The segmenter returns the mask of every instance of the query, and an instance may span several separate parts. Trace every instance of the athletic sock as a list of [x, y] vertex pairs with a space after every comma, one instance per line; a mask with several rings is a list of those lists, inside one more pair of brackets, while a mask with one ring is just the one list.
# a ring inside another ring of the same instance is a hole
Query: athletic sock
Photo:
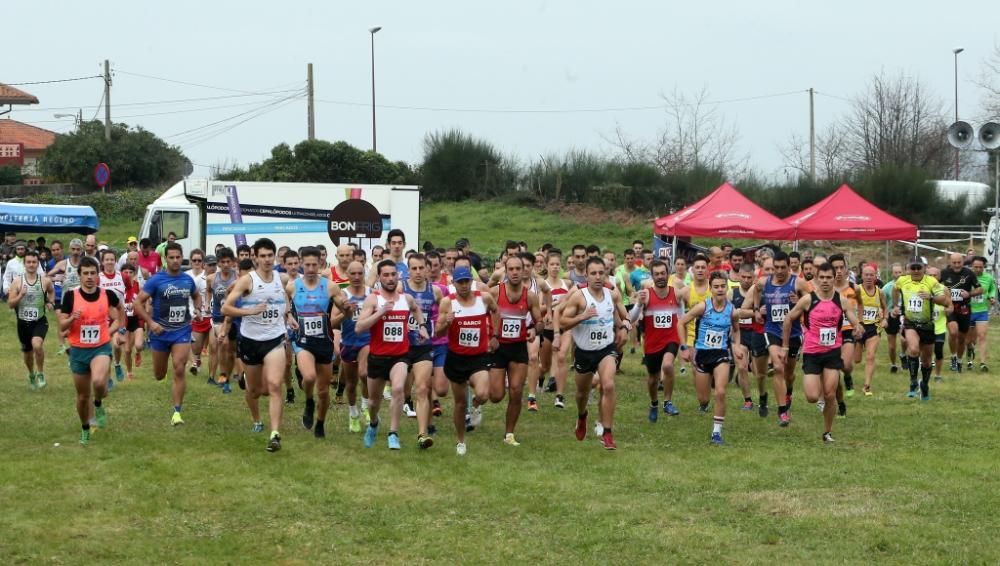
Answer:
[[85, 423], [81, 425], [83, 431], [84, 429], [85, 431], [90, 429], [90, 425], [89, 423]]
[[744, 397], [744, 401], [745, 403], [750, 402], [752, 402], [752, 398], [750, 397]]
[[342, 380], [338, 382], [338, 383], [336, 391], [336, 396], [342, 396], [346, 388], [346, 382]]
[[778, 407], [779, 415], [782, 414], [786, 413], [788, 410], [788, 406], [786, 405], [779, 405]]
[[844, 382], [846, 389], [853, 389], [853, 378], [851, 372], [847, 371], [844, 371]]
[[578, 420], [584, 420], [587, 418], [588, 414], [588, 412], [586, 411], [578, 415]]
[[[612, 429], [610, 428], [603, 428], [603, 435], [604, 434], [612, 434]], [[603, 425], [601, 426], [603, 427]]]
[[174, 411], [178, 413], [181, 412], [181, 405], [175, 405], [174, 407]]
[[787, 385], [786, 388], [786, 395], [790, 397], [793, 395], [793, 386], [791, 385]]
[[920, 383], [920, 387], [921, 395], [925, 397], [929, 397], [929, 374], [928, 376], [923, 377]]
[[705, 409], [706, 411], [710, 403], [702, 403], [704, 404], [700, 404], [700, 409], [704, 411]]
[[725, 418], [716, 415], [713, 419], [713, 434], [721, 434]]
[[393, 436], [397, 436], [398, 438], [398, 434], [397, 431], [390, 431], [388, 434], [389, 437]]
[[350, 416], [355, 418], [359, 416], [359, 410], [357, 406], [358, 405], [350, 405], [349, 408], [349, 412]]
[[768, 402], [768, 393], [764, 393], [759, 396], [759, 403], [762, 405], [766, 406]]
[[531, 400], [535, 400], [536, 398], [534, 394], [530, 394], [529, 392], [528, 397], [528, 399]]
[[908, 357], [909, 365], [909, 369], [911, 380], [915, 382], [917, 378], [918, 368], [920, 363], [919, 358], [915, 357]]
[[657, 399], [653, 399], [652, 401], [651, 399], [650, 406], [653, 408], [657, 408], [659, 405], [659, 403]]
[[100, 399], [96, 399], [93, 401], [93, 405], [96, 407], [101, 407], [102, 403], [102, 400]]

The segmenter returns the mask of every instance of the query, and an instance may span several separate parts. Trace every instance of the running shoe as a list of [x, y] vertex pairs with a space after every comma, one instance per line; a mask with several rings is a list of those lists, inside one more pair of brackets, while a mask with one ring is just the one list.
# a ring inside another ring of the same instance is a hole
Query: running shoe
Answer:
[[873, 396], [870, 386], [866, 385], [864, 387], [864, 396], [868, 397]]
[[107, 418], [106, 409], [102, 406], [98, 407], [95, 407], [95, 423], [98, 428], [105, 428], [107, 425]]
[[413, 407], [408, 403], [404, 403], [403, 410], [404, 414], [409, 418], [416, 418], [417, 414]]
[[[35, 377], [36, 385], [38, 390], [43, 390], [47, 387], [47, 383], [44, 374], [41, 372], [36, 372]], [[987, 371], [984, 369], [986, 365], [982, 365], [981, 368], [982, 371]]]
[[231, 393], [231, 386], [228, 380], [222, 384], [222, 393], [227, 394]]
[[468, 414], [466, 414], [465, 419], [465, 424], [466, 432], [470, 432], [474, 431], [476, 427], [471, 424], [471, 416]]
[[325, 423], [322, 421], [316, 421], [313, 428], [314, 436], [316, 439], [325, 438]]
[[535, 398], [531, 397], [529, 397], [528, 402], [528, 411], [531, 412], [537, 412], [538, 410], [538, 404]]
[[360, 416], [349, 416], [349, 431], [353, 433], [360, 432], [361, 429]]
[[711, 440], [711, 445], [721, 446], [725, 444], [722, 438], [721, 433], [712, 433]]
[[656, 423], [658, 419], [658, 415], [659, 411], [657, 405], [649, 406], [649, 411], [648, 418], [650, 423]]
[[662, 381], [659, 381], [657, 385], [657, 391], [660, 392], [664, 391], [664, 386]]
[[890, 372], [891, 374], [895, 374], [898, 372], [899, 368], [896, 364], [892, 364], [890, 367]]
[[133, 381], [134, 381], [134, 373], [132, 372], [127, 372], [126, 376], [126, 380], [130, 382]]
[[706, 404], [700, 405], [699, 406], [698, 412], [701, 414], [707, 414], [709, 411], [709, 405], [707, 402]]
[[575, 429], [575, 436], [578, 441], [582, 441], [586, 436], [586, 432], [587, 420], [586, 416], [582, 417], [578, 417]]
[[467, 450], [466, 445], [464, 442], [458, 442], [456, 445], [456, 453], [458, 456], [462, 456], [466, 455]]
[[826, 432], [822, 434], [822, 441], [826, 444], [831, 444], [835, 442], [835, 441], [831, 433], [832, 432]]
[[108, 393], [109, 393], [113, 390], [114, 386], [114, 380], [110, 379], [106, 379], [106, 385]]
[[314, 423], [315, 399], [306, 398], [304, 411], [301, 420], [303, 427], [307, 430], [311, 430]]
[[909, 398], [917, 398], [918, 396], [917, 390], [915, 388], [911, 388], [907, 394], [908, 399]]
[[963, 367], [961, 363], [959, 362], [956, 367], [957, 367], [957, 371], [958, 373], [962, 373], [963, 369]]
[[216, 381], [215, 377], [210, 375], [207, 379], [206, 382], [207, 384], [212, 386], [216, 386], [221, 385]]
[[29, 384], [30, 389], [34, 391], [38, 389], [36, 382], [36, 376], [34, 372], [29, 372], [27, 377]]
[[434, 443], [433, 438], [429, 435], [423, 434], [418, 436], [417, 443], [418, 441], [418, 447], [425, 450], [431, 447]]
[[520, 446], [520, 444], [515, 438], [514, 433], [507, 433], [504, 438], [503, 441], [504, 444], [515, 447]]
[[238, 379], [238, 385], [241, 390], [246, 390], [246, 382], [245, 373], [241, 373]]
[[432, 415], [436, 417], [442, 416], [443, 412], [443, 408], [438, 400], [434, 400], [432, 408]]
[[80, 435], [80, 439], [79, 441], [81, 445], [85, 446], [89, 444], [90, 438], [90, 434], [91, 434], [89, 429], [82, 429]]
[[824, 412], [826, 403], [824, 399], [820, 399], [816, 402], [816, 406], [819, 412]]
[[855, 390], [852, 388], [845, 390], [845, 396], [848, 398], [852, 398], [855, 394]]
[[764, 403], [758, 405], [758, 413], [761, 418], [765, 418], [769, 415], [769, 410], [767, 405], [768, 404]]
[[392, 395], [391, 391], [391, 387], [387, 385], [387, 386], [384, 387], [383, 392], [383, 400], [390, 401], [391, 401]]
[[262, 422], [255, 422], [257, 423], [253, 423], [251, 431], [253, 433], [259, 433], [263, 432], [264, 428]]
[[593, 431], [594, 431], [595, 436], [600, 437], [602, 436], [604, 432], [604, 428], [602, 423], [599, 421], [595, 423]]
[[931, 398], [929, 394], [925, 395], [922, 395], [920, 398], [921, 401], [929, 401]]
[[433, 424], [428, 424], [428, 430], [427, 434], [432, 436], [436, 434], [437, 432], [436, 426]]
[[[985, 373], [989, 372], [989, 368], [988, 367], [985, 363], [980, 363], [980, 372]], [[44, 385], [40, 384], [40, 388], [44, 387]], [[44, 380], [40, 376], [40, 379]], [[38, 375], [41, 376], [41, 374]]]
[[942, 376], [938, 375], [935, 375], [934, 380], [936, 382], [943, 382], [943, 380]]
[[754, 409], [754, 405], [752, 401], [745, 401], [742, 407], [743, 412], [744, 411], [751, 411]]
[[285, 404], [295, 404], [295, 390], [289, 387], [286, 391]]
[[843, 418], [847, 417], [847, 408], [846, 403], [840, 402], [838, 404], [838, 417]]
[[630, 350], [630, 354], [635, 354], [636, 352], [636, 351], [635, 347], [631, 347]]
[[266, 448], [267, 452], [275, 452], [280, 451], [281, 447], [281, 439], [280, 435], [276, 432], [272, 432], [270, 439]]
[[174, 411], [172, 415], [171, 422], [171, 426], [176, 426], [184, 424], [182, 417], [180, 412]]
[[57, 353], [59, 355], [65, 355], [67, 351], [67, 347], [65, 344], [61, 344], [59, 349]]
[[555, 408], [564, 409], [565, 407], [565, 400], [563, 395], [556, 395], [555, 401], [554, 402], [554, 406]]
[[471, 414], [470, 425], [474, 427], [480, 427], [482, 420], [482, 409], [479, 407], [473, 407]]
[[123, 369], [119, 363], [114, 366], [115, 377], [116, 381], [121, 382], [123, 381], [125, 377]]
[[790, 414], [786, 412], [779, 415], [779, 423], [778, 423], [780, 427], [785, 427], [789, 426], [790, 422]]
[[680, 411], [671, 403], [673, 402], [669, 400], [664, 402], [663, 407], [663, 412], [670, 416], [676, 416], [680, 414]]
[[556, 390], [556, 381], [554, 376], [550, 376], [548, 381], [545, 387], [545, 392], [550, 393], [554, 393]]
[[373, 424], [369, 424], [364, 435], [363, 441], [365, 448], [371, 448], [374, 444], [376, 437], [378, 427], [378, 423]]
[[950, 370], [954, 372], [956, 371], [960, 371], [961, 367], [960, 362], [958, 361], [956, 356], [952, 356], [950, 366]]
[[603, 446], [607, 450], [616, 450], [617, 447], [612, 434], [609, 430], [608, 432], [603, 433], [601, 437]]
[[972, 370], [974, 366], [973, 361], [971, 360], [969, 360], [966, 365], [966, 366], [968, 370]]
[[199, 368], [195, 365], [193, 365], [189, 368], [189, 372], [194, 376], [198, 375]]
[[398, 436], [398, 434], [394, 433], [390, 433], [387, 438], [387, 445], [390, 450], [401, 450], [401, 445]]

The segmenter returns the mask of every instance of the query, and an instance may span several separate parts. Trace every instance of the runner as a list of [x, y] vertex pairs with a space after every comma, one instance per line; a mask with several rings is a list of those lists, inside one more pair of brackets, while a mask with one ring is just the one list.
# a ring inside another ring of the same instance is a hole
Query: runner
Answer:
[[876, 354], [882, 330], [887, 327], [888, 322], [886, 298], [877, 284], [877, 273], [876, 268], [869, 264], [862, 269], [862, 285], [857, 291], [861, 299], [862, 315], [862, 321], [864, 332], [861, 341], [865, 356], [864, 396], [872, 396], [871, 386], [876, 364]]
[[950, 296], [953, 306], [953, 310], [948, 317], [949, 345], [951, 353], [951, 370], [959, 372], [963, 371], [961, 360], [965, 357], [966, 337], [970, 327], [970, 312], [969, 305], [972, 298], [982, 295], [983, 289], [975, 273], [963, 264], [964, 257], [960, 254], [951, 254], [949, 261], [950, 265], [942, 271], [940, 283], [950, 289]]
[[[506, 413], [504, 443], [510, 446], [519, 446], [519, 442], [515, 439], [514, 432], [521, 411], [524, 382], [526, 378], [529, 360], [528, 345], [528, 316], [533, 320], [542, 320], [538, 296], [528, 288], [523, 268], [524, 264], [520, 257], [508, 257], [505, 264], [506, 281], [489, 290], [498, 306], [498, 311], [493, 317], [493, 338], [496, 342], [490, 364], [490, 398], [493, 403], [500, 403], [509, 390], [508, 403]], [[474, 406], [470, 425], [478, 427], [482, 417], [481, 410]]]
[[145, 338], [143, 330], [143, 321], [134, 315], [134, 301], [140, 292], [145, 280], [136, 274], [137, 267], [133, 264], [127, 263], [121, 267], [122, 278], [127, 282], [124, 295], [124, 309], [126, 323], [123, 350], [126, 367], [126, 378], [130, 381], [134, 380], [133, 365], [137, 366], [141, 361], [141, 353], [145, 345]]
[[[762, 417], [767, 416], [766, 367], [767, 350], [762, 333], [762, 326], [756, 321], [750, 308], [751, 315], [739, 319], [741, 345], [745, 351], [743, 362], [737, 365], [737, 375], [744, 400], [742, 410], [752, 411], [754, 407], [751, 395], [750, 376], [751, 371], [756, 378], [760, 406], [759, 411]], [[732, 287], [732, 275], [730, 275], [730, 285], [731, 301], [736, 309], [744, 308], [745, 299], [753, 286], [755, 278], [753, 266], [749, 264], [743, 265], [739, 255], [733, 255], [734, 264], [740, 264], [739, 281], [736, 287]]]
[[[932, 364], [934, 379], [937, 383], [943, 381], [941, 376], [942, 372], [944, 355], [944, 347], [948, 337], [947, 318], [947, 313], [945, 307], [934, 303], [933, 308], [933, 317], [935, 339], [934, 346], [934, 360]], [[926, 274], [937, 279], [940, 277], [940, 271], [937, 267], [929, 266], [926, 269]]]
[[523, 273], [527, 280], [526, 284], [529, 290], [535, 294], [539, 301], [542, 319], [529, 318], [528, 325], [529, 330], [528, 345], [529, 364], [526, 381], [528, 385], [528, 412], [537, 412], [538, 408], [537, 399], [538, 382], [541, 377], [540, 350], [542, 327], [544, 318], [549, 316], [552, 306], [552, 290], [545, 281], [543, 276], [535, 272], [534, 255], [527, 252], [519, 252], [518, 256], [523, 260]]
[[32, 390], [44, 390], [47, 384], [44, 372], [45, 358], [44, 341], [48, 331], [48, 322], [45, 311], [52, 311], [54, 307], [54, 287], [52, 282], [39, 268], [39, 257], [36, 251], [30, 250], [23, 253], [24, 272], [12, 281], [7, 298], [7, 305], [15, 311], [17, 332], [24, 363], [28, 371], [28, 382]]
[[[432, 416], [437, 417], [441, 416], [443, 411], [438, 398], [446, 396], [451, 386], [444, 372], [444, 367], [446, 360], [448, 348], [448, 337], [446, 333], [444, 336], [432, 336], [433, 353], [432, 394]], [[432, 250], [425, 254], [427, 259], [429, 272], [428, 279], [438, 289], [442, 297], [449, 296], [449, 275], [443, 271], [442, 256], [436, 251]], [[431, 312], [431, 320], [438, 320], [440, 308], [440, 303], [436, 303]], [[435, 429], [434, 425], [430, 423], [428, 431], [432, 433]]]
[[[287, 339], [284, 344], [285, 354], [285, 364], [283, 381], [285, 386], [285, 403], [291, 405], [295, 403], [295, 390], [293, 386], [293, 363], [295, 356], [292, 346], [296, 338], [294, 330], [286, 323], [286, 335]], [[300, 277], [300, 258], [298, 252], [288, 249], [281, 261], [282, 271], [279, 275], [281, 287], [284, 289]], [[296, 366], [295, 373], [301, 383], [301, 373]], [[319, 273], [325, 273], [326, 269], [321, 269]]]
[[457, 437], [456, 452], [459, 456], [465, 455], [467, 450], [465, 442], [468, 386], [472, 385], [474, 396], [471, 404], [478, 409], [489, 400], [489, 354], [492, 317], [497, 313], [497, 305], [492, 295], [478, 290], [473, 291], [473, 276], [470, 268], [462, 266], [455, 269], [453, 273], [455, 292], [442, 299], [435, 329], [435, 335], [448, 335], [448, 353], [445, 360], [444, 372], [451, 384], [454, 406], [453, 420]]
[[645, 288], [638, 291], [635, 308], [630, 311], [630, 322], [635, 322], [641, 317], [645, 326], [643, 348], [644, 355], [643, 362], [647, 370], [647, 386], [650, 402], [648, 420], [653, 423], [657, 422], [659, 408], [658, 391], [662, 380], [665, 397], [663, 412], [669, 415], [676, 415], [677, 411], [673, 408], [671, 400], [674, 386], [674, 362], [679, 350], [687, 350], [687, 345], [681, 343], [678, 326], [681, 310], [676, 290], [668, 284], [669, 269], [666, 263], [660, 260], [654, 260], [651, 264], [651, 279], [647, 280]]
[[901, 337], [903, 345], [897, 359], [897, 337], [900, 333], [901, 321], [901, 317], [890, 315], [895, 309], [893, 288], [894, 289], [896, 280], [903, 274], [903, 266], [899, 263], [893, 263], [891, 266], [891, 279], [882, 286], [882, 293], [886, 300], [887, 318], [886, 332], [888, 347], [888, 353], [890, 364], [890, 373], [894, 374], [898, 372], [899, 368], [896, 361], [904, 363], [904, 368], [909, 366], [907, 360], [905, 353], [906, 347], [905, 340], [905, 336]]
[[252, 432], [263, 432], [263, 424], [260, 418], [259, 397], [267, 387], [271, 433], [266, 449], [269, 453], [281, 450], [280, 430], [284, 405], [281, 396], [285, 360], [284, 345], [287, 339], [285, 320], [288, 309], [285, 291], [282, 287], [280, 278], [273, 269], [273, 262], [276, 251], [275, 243], [266, 237], [254, 242], [255, 268], [235, 282], [222, 307], [223, 316], [241, 318], [237, 348], [238, 355], [244, 365], [245, 375], [246, 399], [253, 421]]
[[[350, 315], [336, 311], [331, 322], [331, 326], [339, 326], [341, 334], [340, 353], [342, 373], [341, 378], [346, 388], [349, 413], [349, 431], [354, 433], [361, 432], [360, 416], [363, 411], [368, 419], [368, 366], [370, 335], [369, 331], [361, 332], [356, 331], [356, 324], [366, 298], [372, 293], [371, 289], [365, 286], [365, 266], [359, 262], [353, 260], [348, 266], [347, 273], [350, 285], [344, 290], [345, 299], [351, 304]], [[360, 410], [357, 401], [357, 388], [359, 380], [361, 384], [362, 396]]]
[[[289, 281], [286, 288], [289, 303], [294, 306], [294, 312], [288, 312], [288, 325], [295, 333], [296, 338], [292, 346], [295, 353], [297, 367], [302, 376], [302, 385], [306, 398], [302, 422], [306, 430], [313, 430], [315, 438], [325, 438], [325, 420], [330, 402], [330, 385], [332, 378], [332, 363], [334, 356], [334, 344], [331, 330], [330, 317], [331, 305], [336, 305], [343, 313], [352, 310], [346, 303], [339, 287], [326, 278], [320, 276], [319, 250], [313, 247], [306, 247], [301, 252], [303, 276]], [[315, 388], [319, 399], [318, 407], [314, 399]]]
[[[685, 310], [689, 309], [698, 304], [702, 303], [711, 296], [711, 289], [708, 277], [708, 258], [702, 254], [698, 254], [691, 263], [692, 280], [686, 286], [681, 289], [678, 295]], [[690, 322], [686, 331], [687, 349], [694, 349], [697, 334], [697, 330], [694, 326], [695, 322]], [[701, 405], [701, 412], [707, 412], [707, 405]], [[684, 361], [689, 361], [687, 356]]]
[[585, 267], [587, 259], [586, 246], [581, 244], [577, 244], [572, 247], [571, 256], [568, 260], [572, 265], [572, 269], [568, 269], [567, 276], [574, 285], [580, 288], [585, 288], [587, 280], [586, 267]]
[[[83, 242], [78, 238], [74, 238], [69, 242], [70, 255], [61, 261], [56, 263], [54, 266], [47, 274], [49, 278], [62, 281], [62, 296], [80, 287], [79, 264], [83, 250]], [[58, 352], [60, 355], [66, 353], [66, 339], [68, 335], [66, 331], [60, 331], [59, 335], [60, 343], [60, 348]]]
[[921, 400], [929, 401], [929, 380], [931, 373], [931, 358], [935, 340], [932, 316], [932, 304], [938, 304], [948, 308], [952, 306], [950, 298], [944, 286], [935, 279], [925, 273], [925, 266], [921, 258], [916, 257], [910, 262], [908, 275], [903, 275], [896, 281], [893, 291], [894, 316], [899, 316], [902, 310], [901, 305], [905, 310], [903, 326], [908, 358], [908, 365], [910, 376], [910, 386], [908, 397], [917, 398], [917, 379], [918, 367], [921, 373], [920, 392]]
[[[575, 356], [577, 420], [575, 432], [576, 438], [581, 441], [587, 436], [587, 405], [593, 379], [596, 373], [601, 389], [599, 419], [602, 426], [601, 441], [606, 450], [617, 449], [613, 436], [614, 413], [617, 399], [615, 386], [616, 364], [616, 344], [624, 343], [628, 331], [632, 327], [617, 289], [607, 289], [604, 285], [606, 274], [604, 260], [599, 257], [590, 257], [586, 263], [588, 280], [586, 288], [572, 294], [566, 299], [558, 319], [560, 331], [572, 332], [572, 340], [576, 347]], [[554, 339], [559, 342], [559, 334]], [[504, 318], [505, 326], [509, 319]]]
[[[142, 269], [145, 269], [151, 276], [161, 269], [161, 258], [159, 254], [153, 250], [153, 244], [149, 238], [143, 238], [140, 242], [140, 247], [137, 266]], [[71, 248], [72, 250], [72, 241]]]
[[355, 326], [355, 332], [371, 331], [371, 336], [368, 372], [369, 409], [371, 418], [364, 437], [365, 448], [371, 448], [374, 444], [379, 424], [378, 414], [382, 400], [382, 392], [387, 381], [391, 383], [390, 424], [387, 440], [389, 450], [401, 449], [398, 433], [399, 421], [404, 401], [410, 347], [408, 323], [411, 314], [419, 329], [416, 334], [423, 340], [427, 339], [425, 318], [417, 303], [409, 295], [400, 292], [395, 259], [387, 258], [376, 265], [379, 289], [366, 298]]
[[554, 344], [555, 331], [553, 310], [576, 288], [572, 281], [561, 277], [560, 270], [562, 259], [561, 251], [553, 250], [548, 252], [546, 260], [546, 283], [551, 290], [552, 308], [544, 318], [544, 327], [542, 331], [542, 340], [540, 353], [541, 379], [554, 368], [554, 372], [550, 378], [551, 392], [555, 392], [554, 407], [561, 409], [565, 408], [565, 389], [568, 373], [566, 357], [571, 345], [569, 341], [563, 341], [560, 348], [556, 348]]
[[[171, 424], [176, 426], [184, 423], [181, 413], [186, 386], [185, 368], [191, 349], [191, 316], [190, 301], [194, 301], [195, 313], [194, 320], [201, 320], [201, 299], [194, 280], [181, 271], [183, 253], [180, 244], [168, 243], [164, 251], [167, 264], [165, 269], [154, 274], [145, 284], [133, 304], [136, 315], [143, 320], [150, 334], [150, 347], [152, 351], [154, 377], [158, 382], [166, 377], [168, 357], [173, 365], [173, 383], [172, 388], [173, 410]], [[146, 309], [148, 299], [152, 299], [151, 312]]]
[[795, 366], [801, 344], [802, 329], [798, 320], [793, 320], [790, 333], [787, 351], [783, 349], [782, 332], [784, 321], [789, 311], [799, 298], [807, 294], [806, 282], [800, 278], [789, 273], [788, 254], [779, 250], [769, 259], [773, 273], [758, 279], [750, 294], [750, 303], [754, 309], [762, 313], [764, 321], [765, 341], [774, 373], [773, 386], [776, 397], [784, 401], [779, 404], [779, 426], [786, 427], [791, 423], [789, 411], [792, 399]]
[[[845, 318], [852, 327], [852, 333], [855, 338], [860, 338], [864, 331], [853, 305], [835, 289], [835, 273], [839, 270], [846, 271], [845, 267], [837, 268], [839, 254], [834, 254], [829, 261], [817, 267], [815, 290], [801, 297], [783, 320], [782, 347], [780, 357], [784, 358], [790, 351], [793, 326], [801, 321], [805, 329], [802, 348], [803, 388], [808, 402], [817, 403], [821, 397], [824, 401], [824, 431], [821, 438], [824, 443], [833, 443], [832, 429], [835, 413], [833, 402], [837, 399], [837, 392], [840, 382], [840, 370], [844, 367], [845, 357], [840, 350], [846, 333], [842, 329]], [[853, 362], [853, 352], [849, 359]]]
[[[109, 289], [115, 292], [119, 299], [120, 304], [124, 305], [125, 292], [129, 282], [125, 280], [121, 272], [117, 271], [115, 253], [111, 250], [106, 249], [99, 252], [98, 257], [102, 267], [99, 286], [103, 289]], [[124, 348], [124, 342], [127, 328], [123, 327], [126, 331], [114, 336], [112, 342], [115, 380], [119, 382], [124, 380], [125, 374], [121, 365], [121, 359]], [[109, 390], [112, 386], [112, 381], [108, 380]]]
[[[850, 321], [851, 319], [845, 316], [841, 326], [842, 337], [840, 349], [843, 359], [843, 365], [841, 369], [843, 376], [843, 387], [838, 386], [837, 391], [838, 415], [845, 418], [847, 410], [844, 397], [853, 397], [854, 391], [852, 374], [855, 356], [855, 337], [854, 326]], [[848, 269], [844, 256], [838, 253], [830, 256], [828, 262], [834, 269], [834, 289], [838, 294], [840, 298], [845, 300], [849, 311], [855, 314], [855, 319], [861, 319], [861, 310], [858, 303], [855, 284], [848, 279]]]
[[[404, 409], [408, 417], [414, 411], [418, 426], [417, 444], [422, 450], [433, 446], [433, 438], [427, 433], [431, 418], [431, 397], [433, 365], [433, 345], [429, 337], [434, 333], [434, 326], [436, 319], [433, 315], [442, 297], [442, 291], [427, 280], [428, 273], [426, 257], [421, 253], [415, 253], [406, 261], [410, 278], [402, 283], [403, 290], [419, 307], [424, 314], [424, 322], [419, 326], [412, 315], [408, 321], [409, 343], [408, 363], [416, 398], [415, 405], [411, 398], [407, 397], [404, 404]], [[410, 379], [405, 390], [410, 391]]]
[[688, 329], [694, 321], [697, 334], [693, 357], [689, 347], [682, 355], [693, 364], [695, 372], [695, 386], [701, 412], [706, 412], [712, 388], [715, 394], [712, 436], [710, 440], [713, 445], [723, 445], [722, 431], [726, 413], [726, 401], [725, 390], [733, 357], [731, 347], [734, 351], [737, 363], [743, 362], [745, 353], [741, 345], [739, 320], [743, 309], [736, 309], [727, 297], [728, 287], [728, 274], [722, 271], [714, 271], [709, 278], [711, 297], [693, 304], [680, 320], [681, 328]]
[[[972, 297], [970, 310], [971, 314], [970, 321], [973, 326], [969, 331], [970, 339], [975, 332], [974, 340], [969, 343], [970, 349], [972, 344], [976, 344], [975, 349], [978, 353], [980, 363], [979, 368], [981, 372], [988, 372], [988, 329], [990, 308], [996, 302], [997, 288], [994, 278], [985, 269], [987, 261], [983, 256], [977, 256], [972, 259], [972, 270], [976, 275], [983, 293]], [[972, 369], [974, 363], [970, 357], [967, 368]]]
[[[205, 269], [205, 253], [199, 249], [195, 249], [190, 252], [189, 258], [191, 269], [186, 272], [188, 276], [192, 278], [196, 285], [196, 292], [200, 299], [201, 311], [192, 324], [192, 332], [193, 342], [191, 348], [191, 361], [190, 374], [197, 376], [202, 364], [201, 356], [212, 329], [211, 306], [207, 289], [207, 275]], [[214, 377], [209, 375], [210, 384], [215, 385]], [[191, 306], [193, 315], [195, 307], [193, 300]]]
[[[623, 253], [623, 262], [614, 270], [613, 274], [619, 292], [622, 296], [625, 307], [630, 313], [632, 308], [632, 298], [639, 289], [632, 289], [631, 280], [631, 273], [636, 269], [635, 256], [635, 251], [631, 248], [626, 248]], [[629, 339], [628, 341], [631, 355], [636, 352], [636, 331], [637, 324], [634, 324], [633, 331], [629, 333]]]
[[238, 277], [235, 269], [235, 256], [232, 250], [226, 246], [216, 251], [217, 271], [206, 278], [206, 290], [211, 293], [211, 317], [212, 325], [210, 347], [209, 384], [216, 383], [222, 388], [223, 393], [231, 393], [231, 387], [230, 378], [233, 370], [235, 351], [235, 334], [228, 335], [222, 331], [225, 317], [222, 313], [222, 306], [229, 292], [230, 288], [236, 281]]
[[106, 384], [112, 355], [110, 343], [112, 334], [119, 332], [123, 317], [116, 293], [98, 288], [98, 262], [92, 258], [81, 258], [77, 273], [80, 279], [80, 286], [65, 293], [59, 316], [60, 331], [68, 333], [70, 370], [73, 376], [76, 393], [76, 408], [81, 423], [80, 444], [87, 445], [90, 439], [90, 407], [92, 394], [96, 427], [107, 427], [106, 409], [102, 403], [107, 394]]

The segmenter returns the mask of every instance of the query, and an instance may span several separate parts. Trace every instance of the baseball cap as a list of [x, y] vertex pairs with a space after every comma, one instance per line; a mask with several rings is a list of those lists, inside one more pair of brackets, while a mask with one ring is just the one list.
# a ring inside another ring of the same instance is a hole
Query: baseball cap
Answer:
[[131, 236], [127, 238], [127, 243], [129, 244], [134, 243], [138, 243], [138, 241], [137, 237], [133, 236]]
[[456, 241], [455, 247], [458, 248], [463, 248], [469, 245], [469, 240], [465, 238], [461, 238]]
[[205, 259], [205, 263], [208, 265], [217, 265], [218, 261], [216, 256], [214, 255], [208, 255]]
[[913, 256], [909, 261], [909, 267], [917, 266], [924, 267], [926, 264], [926, 260], [919, 256]]
[[24, 240], [20, 240], [20, 239], [15, 242], [14, 247], [26, 247], [26, 243]]
[[473, 280], [472, 274], [470, 268], [463, 266], [456, 268], [453, 273], [453, 281], [457, 282], [464, 280]]
[[103, 251], [109, 249], [109, 248], [106, 244], [102, 243], [98, 245], [97, 250], [98, 251]]

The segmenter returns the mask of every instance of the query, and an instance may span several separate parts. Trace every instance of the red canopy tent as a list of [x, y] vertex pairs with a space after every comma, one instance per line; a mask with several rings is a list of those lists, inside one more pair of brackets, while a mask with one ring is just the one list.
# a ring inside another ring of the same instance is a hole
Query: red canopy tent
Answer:
[[749, 200], [728, 183], [724, 184], [699, 201], [675, 213], [657, 219], [654, 223], [654, 232], [661, 235], [674, 236], [691, 236], [747, 239], [792, 240], [795, 236], [795, 230], [784, 221], [772, 215]]
[[866, 200], [845, 184], [826, 198], [798, 213], [783, 219], [796, 230], [796, 240], [916, 240], [918, 236], [917, 226], [894, 217]]

